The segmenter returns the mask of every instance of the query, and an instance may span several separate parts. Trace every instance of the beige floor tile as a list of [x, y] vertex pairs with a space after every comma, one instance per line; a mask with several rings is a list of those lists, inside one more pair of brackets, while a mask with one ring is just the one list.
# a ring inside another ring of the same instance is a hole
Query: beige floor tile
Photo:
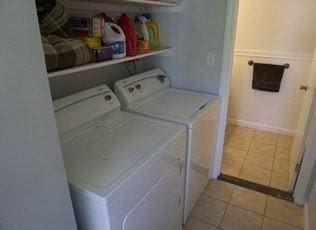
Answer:
[[223, 157], [222, 162], [221, 169], [221, 173], [232, 176], [237, 177], [239, 174], [243, 164], [243, 161], [239, 160], [234, 160], [227, 158]]
[[236, 127], [236, 125], [232, 124], [227, 124], [226, 129], [227, 132], [228, 130], [228, 133], [232, 133], [233, 131]]
[[227, 147], [234, 148], [239, 150], [248, 151], [250, 147], [251, 143], [251, 140], [238, 138], [229, 138], [227, 142], [225, 147]]
[[266, 208], [265, 216], [270, 217], [276, 220], [298, 227], [302, 228], [303, 226], [303, 208], [292, 203], [284, 201], [284, 200], [277, 199], [273, 197], [268, 197]]
[[221, 224], [220, 227], [221, 228], [225, 230], [253, 230], [260, 229], [263, 220], [263, 216], [261, 216], [252, 212], [229, 205], [226, 211]]
[[290, 148], [292, 147], [293, 141], [294, 140], [293, 136], [282, 135], [278, 135], [277, 141], [277, 145], [281, 147]]
[[277, 146], [275, 152], [275, 158], [277, 159], [289, 161], [290, 159], [290, 155], [291, 149]]
[[219, 229], [215, 227], [204, 222], [190, 217], [187, 222], [183, 229], [186, 230], [216, 230]]
[[262, 215], [264, 214], [267, 197], [266, 195], [247, 189], [239, 187], [236, 187], [233, 193], [232, 197], [230, 201], [230, 204], [255, 212]]
[[225, 158], [227, 158], [235, 160], [240, 160], [244, 161], [247, 154], [247, 152], [245, 151], [240, 150], [228, 147], [226, 147], [224, 148], [224, 152], [223, 154]]
[[275, 147], [276, 146], [264, 144], [256, 142], [254, 142], [251, 144], [250, 151], [251, 152], [264, 155], [264, 156], [273, 157], [274, 157]]
[[231, 128], [232, 133], [245, 134], [250, 134], [254, 135], [255, 131], [256, 130], [251, 128], [239, 126], [234, 125], [236, 126], [232, 126], [232, 130]]
[[192, 211], [191, 216], [191, 217], [207, 223], [213, 225], [217, 226], [219, 225], [226, 208], [226, 203], [206, 196], [202, 196]]
[[216, 180], [212, 180], [207, 187], [204, 192], [204, 195], [220, 200], [226, 202], [228, 202], [232, 194], [234, 189], [234, 185], [222, 181]]
[[240, 140], [247, 141], [251, 142], [252, 141], [254, 136], [255, 130], [253, 129], [237, 126], [233, 128], [232, 128], [230, 132], [230, 139], [235, 140]]
[[273, 164], [273, 171], [285, 174], [289, 174], [289, 161], [277, 159], [276, 158]]
[[273, 161], [274, 161], [272, 157], [267, 157], [259, 154], [253, 153], [249, 153], [247, 156], [244, 164], [247, 165], [263, 168], [268, 170], [272, 170], [273, 165]]
[[256, 130], [254, 137], [254, 141], [259, 143], [272, 145], [276, 145], [277, 139], [277, 134], [269, 132], [258, 130]]
[[233, 140], [239, 140], [246, 141], [250, 142], [253, 141], [253, 134], [249, 133], [231, 133], [230, 135], [230, 139]]
[[229, 134], [227, 133], [225, 133], [225, 135], [224, 140], [225, 146], [229, 138]]
[[289, 178], [288, 174], [283, 174], [278, 172], [274, 172], [273, 170], [272, 174], [270, 184], [271, 187], [286, 191], [289, 191]]
[[267, 217], [264, 217], [263, 226], [262, 225], [262, 230], [302, 230], [299, 228], [297, 228], [293, 226], [283, 223], [277, 221]]
[[257, 167], [250, 166], [248, 165], [244, 165], [241, 170], [239, 175], [239, 179], [240, 178], [247, 180], [264, 185], [266, 185], [268, 186], [270, 182], [271, 172], [272, 171], [264, 169]]

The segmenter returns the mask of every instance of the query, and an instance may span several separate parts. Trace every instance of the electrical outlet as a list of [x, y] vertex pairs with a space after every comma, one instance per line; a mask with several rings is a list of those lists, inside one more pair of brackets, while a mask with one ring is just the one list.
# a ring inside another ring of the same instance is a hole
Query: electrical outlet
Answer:
[[215, 66], [216, 57], [215, 53], [211, 52], [208, 52], [207, 57], [207, 65], [212, 67]]

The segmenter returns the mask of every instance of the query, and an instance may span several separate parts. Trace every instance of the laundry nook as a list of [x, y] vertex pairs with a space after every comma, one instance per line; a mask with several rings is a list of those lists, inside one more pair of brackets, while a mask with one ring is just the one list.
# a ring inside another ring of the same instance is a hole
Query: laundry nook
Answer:
[[258, 230], [316, 230], [316, 62], [316, 0], [195, 0], [5, 0], [0, 2], [0, 177], [1, 185], [0, 230]]

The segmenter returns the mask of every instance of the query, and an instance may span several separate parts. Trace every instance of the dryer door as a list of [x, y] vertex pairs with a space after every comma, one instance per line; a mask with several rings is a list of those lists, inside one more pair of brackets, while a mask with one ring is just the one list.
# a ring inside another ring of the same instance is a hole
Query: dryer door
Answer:
[[165, 175], [161, 177], [159, 181], [153, 186], [143, 198], [130, 212], [126, 217], [123, 223], [122, 230], [163, 230], [179, 230], [182, 228], [180, 215], [181, 211], [181, 161], [176, 161], [174, 165], [167, 171]]

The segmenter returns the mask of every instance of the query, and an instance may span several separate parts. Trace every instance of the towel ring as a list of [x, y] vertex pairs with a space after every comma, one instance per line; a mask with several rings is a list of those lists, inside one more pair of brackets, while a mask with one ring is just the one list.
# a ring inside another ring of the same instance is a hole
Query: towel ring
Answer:
[[[253, 60], [249, 60], [248, 63], [250, 66], [254, 65], [254, 61]], [[285, 65], [284, 63], [284, 68], [286, 69], [290, 68], [290, 64], [286, 63]]]

